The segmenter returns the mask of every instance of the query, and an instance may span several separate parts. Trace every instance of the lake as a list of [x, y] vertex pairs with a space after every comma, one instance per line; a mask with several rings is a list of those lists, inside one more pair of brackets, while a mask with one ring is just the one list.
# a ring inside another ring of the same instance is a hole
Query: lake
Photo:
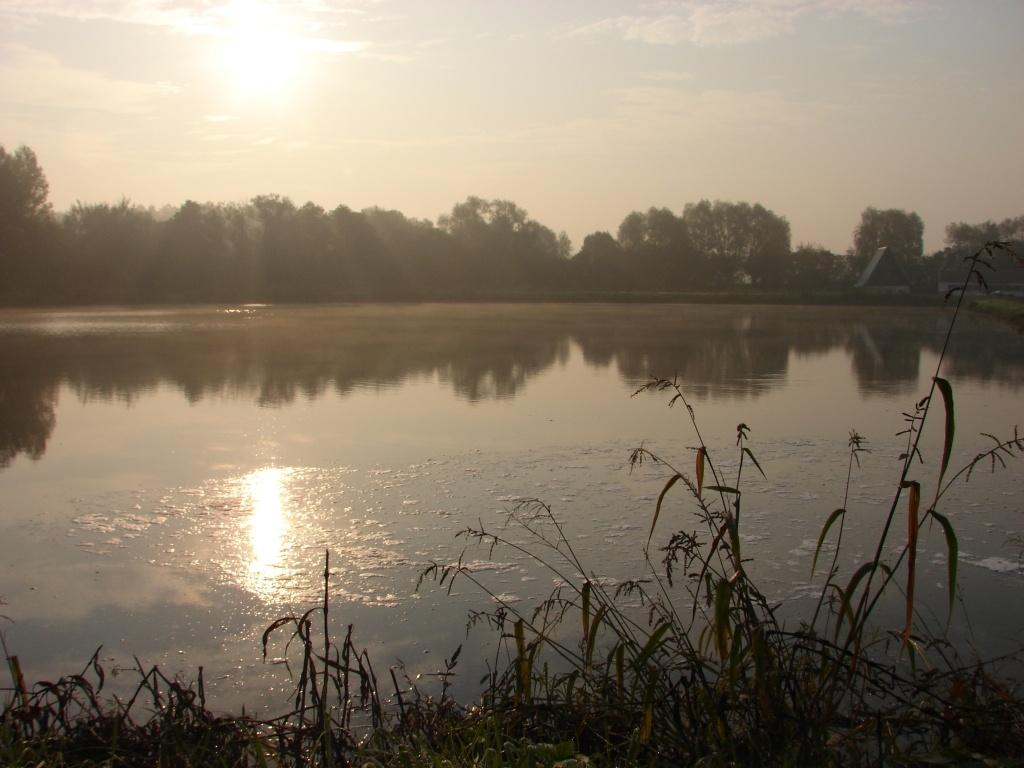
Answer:
[[[550, 505], [588, 568], [613, 583], [648, 575], [643, 553], [657, 497], [671, 471], [648, 463], [630, 473], [629, 452], [641, 444], [690, 473], [697, 443], [684, 407], [668, 408], [668, 393], [632, 394], [652, 376], [677, 377], [716, 461], [731, 480], [737, 469], [736, 427], [743, 421], [766, 479], [745, 464], [742, 539], [763, 590], [795, 613], [818, 593], [809, 570], [821, 524], [842, 502], [853, 428], [869, 441], [851, 483], [842, 567], [847, 575], [870, 554], [898, 477], [904, 415], [928, 390], [951, 313], [943, 309], [670, 305], [495, 305], [253, 306], [0, 312], [0, 593], [8, 643], [32, 680], [78, 671], [96, 648], [114, 668], [132, 666], [134, 656], [191, 678], [202, 664], [214, 707], [280, 711], [290, 688], [284, 667], [260, 661], [260, 634], [274, 618], [313, 606], [321, 594], [324, 550], [331, 551], [331, 617], [339, 636], [350, 622], [380, 671], [401, 663], [411, 677], [430, 674], [463, 642], [458, 690], [471, 694], [495, 642], [486, 630], [466, 631], [466, 611], [494, 607], [488, 595], [459, 580], [451, 594], [429, 582], [416, 591], [418, 575], [432, 562], [470, 564], [492, 592], [510, 603], [527, 606], [548, 596], [558, 577], [514, 551], [478, 549], [455, 534], [469, 526], [499, 530], [518, 500], [537, 497]], [[1024, 631], [1022, 464], [1008, 458], [1007, 468], [982, 466], [941, 503], [960, 535], [962, 600], [951, 631], [985, 653], [1002, 652]], [[966, 317], [957, 328], [943, 371], [954, 387], [958, 436], [951, 464], [956, 469], [992, 443], [981, 432], [1009, 438], [1024, 411], [1024, 340], [992, 321]], [[945, 623], [945, 548], [940, 531], [924, 530], [918, 593], [926, 618]], [[922, 462], [912, 474], [930, 501], [941, 453], [941, 409], [926, 426]], [[668, 496], [654, 539], [696, 526], [693, 505], [681, 485]], [[906, 525], [899, 518], [892, 542], [901, 543]]]

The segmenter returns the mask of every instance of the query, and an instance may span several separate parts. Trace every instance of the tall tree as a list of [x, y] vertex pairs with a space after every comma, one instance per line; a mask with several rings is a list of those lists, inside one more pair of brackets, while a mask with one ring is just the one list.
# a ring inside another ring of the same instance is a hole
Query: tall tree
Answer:
[[741, 263], [752, 284], [761, 288], [772, 289], [779, 289], [785, 284], [790, 258], [791, 242], [790, 227], [787, 220], [758, 204], [751, 206], [740, 203], [736, 210], [746, 221], [746, 242], [742, 244]]
[[776, 288], [783, 284], [790, 248], [790, 229], [787, 220], [758, 204], [703, 200], [698, 203], [686, 205], [682, 217], [695, 250], [704, 256], [708, 282], [711, 287], [724, 288], [734, 286], [745, 278], [759, 287]]
[[626, 254], [621, 244], [607, 232], [599, 231], [585, 236], [581, 249], [569, 263], [572, 282], [576, 286], [588, 289], [613, 291], [622, 289], [631, 284], [631, 276], [628, 271]]
[[61, 221], [62, 248], [66, 279], [66, 299], [76, 303], [130, 303], [142, 300], [155, 262], [160, 228], [150, 211], [124, 199], [115, 205], [76, 203]]
[[618, 230], [618, 243], [628, 259], [632, 286], [659, 290], [697, 288], [701, 282], [701, 270], [690, 241], [686, 224], [669, 209], [652, 207], [645, 212], [632, 212], [625, 217]]
[[987, 242], [998, 240], [1024, 240], [1024, 215], [1016, 217], [1007, 218], [998, 223], [990, 220], [976, 224], [969, 224], [962, 222], [949, 223], [946, 228], [946, 243], [953, 248], [978, 249]]
[[909, 212], [898, 209], [888, 209], [884, 210], [868, 207], [863, 211], [860, 222], [854, 232], [851, 260], [856, 271], [862, 270], [879, 247], [886, 246], [890, 255], [910, 274], [920, 267], [923, 254], [923, 231], [924, 227], [921, 217], [915, 212]]
[[487, 200], [473, 196], [453, 207], [452, 212], [439, 218], [437, 225], [451, 237], [478, 288], [548, 288], [560, 286], [565, 277], [571, 245], [564, 233], [558, 234], [528, 216], [527, 212], [511, 201], [501, 200]]
[[39, 300], [37, 278], [47, 276], [47, 266], [38, 262], [49, 257], [51, 245], [47, 238], [53, 220], [51, 207], [48, 201], [48, 183], [33, 151], [24, 145], [9, 153], [0, 145], [0, 293], [9, 300], [24, 301]]
[[797, 290], [818, 290], [840, 287], [851, 282], [847, 270], [847, 263], [845, 258], [829, 251], [821, 246], [802, 244], [793, 252], [787, 272], [787, 287]]

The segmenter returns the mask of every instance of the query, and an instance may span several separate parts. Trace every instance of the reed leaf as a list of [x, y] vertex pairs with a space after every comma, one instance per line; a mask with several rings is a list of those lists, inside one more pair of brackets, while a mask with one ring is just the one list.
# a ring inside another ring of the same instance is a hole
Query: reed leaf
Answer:
[[827, 520], [820, 533], [812, 562], [811, 574], [813, 575], [820, 552], [828, 532], [833, 524], [841, 517], [845, 515], [846, 510], [842, 507], [833, 511]]
[[731, 628], [729, 618], [729, 612], [732, 590], [732, 585], [729, 580], [721, 579], [716, 589], [714, 605], [715, 637], [720, 658], [724, 662], [729, 653], [729, 641], [731, 633]]
[[602, 605], [597, 612], [590, 627], [590, 632], [586, 642], [584, 665], [586, 670], [591, 669], [593, 655], [596, 644], [596, 639], [601, 621], [605, 618], [608, 610], [608, 605]]
[[665, 621], [658, 625], [649, 637], [635, 663], [638, 667], [642, 667], [651, 657], [665, 641], [665, 636], [672, 625], [671, 621]]
[[763, 469], [757, 460], [753, 453], [748, 447], [744, 446], [743, 450], [749, 457], [764, 479], [768, 480]]
[[524, 624], [524, 619], [518, 619], [514, 626], [514, 636], [517, 653], [517, 699], [529, 701], [530, 676], [531, 670], [526, 648]]
[[657, 500], [655, 512], [652, 521], [647, 544], [649, 546], [652, 539], [656, 524], [659, 518], [663, 501], [668, 492], [678, 480], [682, 479], [682, 475], [677, 473], [671, 477], [663, 488]]
[[705, 475], [706, 449], [704, 446], [700, 446], [697, 452], [695, 472], [696, 473], [697, 489], [698, 496], [702, 495], [704, 475]]
[[582, 624], [583, 638], [584, 644], [588, 642], [590, 634], [590, 617], [591, 595], [592, 586], [589, 580], [583, 584], [581, 595], [582, 603]]
[[731, 515], [727, 515], [725, 524], [728, 530], [730, 540], [731, 554], [737, 571], [733, 575], [732, 580], [737, 579], [743, 568], [742, 564], [741, 541], [739, 536], [738, 521], [737, 517]]
[[614, 654], [617, 688], [621, 698], [624, 694], [624, 681], [625, 677], [624, 672], [624, 656], [625, 646], [621, 640], [616, 646]]
[[16, 655], [9, 655], [7, 659], [12, 680], [19, 696], [24, 707], [28, 707], [29, 696], [27, 687], [18, 656]]
[[652, 673], [644, 694], [642, 719], [639, 731], [639, 740], [641, 744], [647, 744], [651, 740], [653, 730], [655, 695], [658, 676]]
[[938, 486], [941, 487], [942, 480], [948, 467], [951, 455], [955, 432], [955, 414], [952, 387], [948, 381], [939, 377], [934, 377], [934, 382], [942, 394], [945, 411], [945, 424], [942, 460], [938, 482]]
[[946, 540], [948, 565], [947, 574], [949, 597], [949, 616], [951, 619], [957, 581], [958, 557], [959, 547], [956, 534], [948, 518], [934, 510], [929, 513], [938, 521], [942, 528]]
[[906, 615], [904, 633], [904, 638], [909, 638], [912, 632], [914, 597], [916, 582], [916, 560], [919, 525], [920, 485], [918, 481], [904, 481], [903, 486], [909, 488], [908, 511], [908, 571], [905, 603], [906, 607]]
[[708, 489], [716, 492], [733, 494], [736, 495], [740, 495], [740, 491], [736, 488], [731, 486], [725, 486], [716, 485], [708, 487]]
[[851, 601], [855, 592], [861, 581], [867, 574], [879, 569], [888, 573], [890, 570], [887, 566], [877, 561], [871, 561], [861, 565], [853, 575], [849, 581], [845, 590], [840, 590], [841, 597], [841, 601], [839, 613], [839, 619], [836, 625], [836, 635], [837, 637], [842, 623], [842, 616], [849, 616], [852, 624]]

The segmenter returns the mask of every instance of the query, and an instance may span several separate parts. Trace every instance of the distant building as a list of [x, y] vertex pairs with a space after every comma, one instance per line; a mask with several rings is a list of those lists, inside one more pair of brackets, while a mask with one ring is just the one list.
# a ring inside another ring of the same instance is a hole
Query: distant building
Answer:
[[889, 251], [887, 246], [879, 247], [855, 285], [855, 288], [878, 292], [895, 293], [908, 293], [910, 289], [910, 284], [905, 272], [896, 259]]
[[[995, 294], [1024, 297], [1024, 242], [1018, 241], [1011, 244], [1014, 254], [1003, 251], [995, 251], [991, 257], [984, 257], [991, 269], [979, 263], [978, 271], [984, 279], [985, 287], [973, 276], [967, 287], [968, 293], [983, 293], [987, 292]], [[939, 293], [944, 294], [963, 285], [969, 268], [967, 260], [975, 251], [965, 248], [951, 248], [942, 253], [937, 276], [937, 288]]]

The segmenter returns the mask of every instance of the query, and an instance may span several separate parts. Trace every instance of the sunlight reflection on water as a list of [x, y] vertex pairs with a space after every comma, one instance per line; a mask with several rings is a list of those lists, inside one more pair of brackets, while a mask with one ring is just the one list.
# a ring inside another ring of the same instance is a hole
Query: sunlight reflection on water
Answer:
[[280, 578], [282, 574], [282, 555], [285, 539], [291, 529], [290, 514], [285, 502], [284, 485], [290, 471], [275, 467], [268, 467], [251, 472], [244, 478], [244, 487], [252, 510], [247, 520], [251, 550], [246, 586], [254, 593], [268, 600], [280, 591]]

